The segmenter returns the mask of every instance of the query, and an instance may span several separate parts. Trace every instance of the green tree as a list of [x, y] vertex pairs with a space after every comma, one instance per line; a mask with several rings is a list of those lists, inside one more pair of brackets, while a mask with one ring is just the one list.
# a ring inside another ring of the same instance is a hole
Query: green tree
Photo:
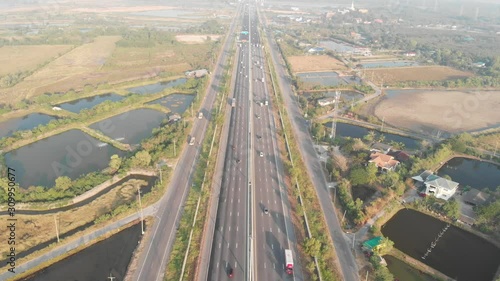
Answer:
[[112, 155], [111, 158], [109, 165], [110, 171], [110, 173], [114, 173], [115, 172], [120, 168], [122, 161], [122, 160], [119, 156], [115, 154], [116, 155]]
[[393, 281], [394, 279], [394, 277], [387, 267], [381, 266], [375, 270], [375, 280], [378, 281]]
[[132, 166], [135, 167], [148, 167], [151, 162], [151, 156], [148, 151], [140, 151], [133, 157], [132, 158]]
[[366, 170], [367, 180], [370, 184], [374, 183], [377, 179], [377, 173], [378, 169], [376, 165], [371, 163], [370, 163], [366, 166]]
[[459, 205], [457, 201], [453, 198], [451, 198], [442, 206], [443, 210], [447, 216], [456, 219], [458, 219], [460, 215]]
[[354, 186], [367, 184], [369, 181], [369, 177], [367, 172], [364, 168], [360, 167], [359, 167], [352, 169], [351, 172], [350, 171], [348, 178], [352, 185]]
[[320, 254], [321, 246], [321, 242], [317, 239], [313, 237], [311, 238], [306, 238], [304, 242], [304, 249], [305, 253], [311, 256], [317, 256]]
[[58, 177], [55, 182], [55, 189], [62, 191], [64, 191], [68, 189], [72, 184], [72, 180], [69, 177], [65, 176], [60, 176], [62, 177]]

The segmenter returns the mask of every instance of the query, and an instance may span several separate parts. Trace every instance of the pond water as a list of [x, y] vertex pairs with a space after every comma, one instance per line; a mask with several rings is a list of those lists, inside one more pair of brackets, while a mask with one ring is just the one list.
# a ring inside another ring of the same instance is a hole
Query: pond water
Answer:
[[116, 234], [54, 264], [43, 270], [38, 272], [27, 278], [23, 279], [25, 281], [48, 280], [107, 280], [111, 273], [115, 280], [124, 280], [126, 272], [134, 251], [143, 237], [141, 233], [141, 224], [138, 223]]
[[[346, 137], [357, 138], [361, 138], [361, 139], [371, 131], [374, 130], [363, 127], [341, 122], [337, 122], [337, 133], [336, 131], [337, 136]], [[376, 138], [381, 134], [385, 137], [384, 143], [388, 143], [391, 141], [400, 142], [405, 145], [405, 149], [409, 149], [411, 150], [420, 148], [418, 141], [412, 138], [402, 136], [388, 133], [382, 133], [379, 131], [375, 130]], [[325, 126], [331, 128], [331, 122], [325, 124]]]
[[[361, 99], [364, 95], [361, 93], [353, 91], [339, 91], [341, 92], [340, 101], [343, 102], [348, 102], [355, 101]], [[335, 91], [327, 91], [323, 92], [304, 92], [304, 94], [303, 94], [306, 98], [310, 98], [313, 94], [316, 95], [321, 95], [325, 97], [335, 97]]]
[[59, 107], [63, 109], [67, 110], [71, 112], [78, 113], [84, 109], [89, 109], [105, 101], [109, 101], [114, 102], [122, 100], [125, 97], [112, 93], [106, 93], [108, 94], [99, 95], [91, 97], [79, 99], [57, 105]]
[[448, 276], [457, 280], [491, 281], [500, 263], [500, 249], [491, 243], [473, 234], [452, 225], [446, 230], [428, 256], [424, 260], [422, 258], [431, 244], [437, 238], [439, 233], [444, 229], [446, 223], [437, 219], [414, 210], [404, 209], [394, 215], [381, 229], [383, 235], [393, 241], [395, 247], [410, 256], [440, 271]]
[[441, 176], [446, 175], [450, 176], [452, 180], [459, 183], [461, 187], [469, 186], [480, 190], [486, 188], [494, 191], [500, 184], [500, 165], [495, 165], [495, 164], [477, 160], [459, 157], [455, 157], [446, 163], [438, 170], [437, 174]]
[[27, 130], [31, 130], [36, 127], [40, 125], [44, 125], [48, 124], [51, 120], [55, 120], [56, 117], [44, 114], [38, 113], [33, 113], [28, 115], [21, 117], [10, 119], [0, 123], [0, 138], [11, 136], [14, 132], [18, 131]]
[[73, 179], [85, 174], [101, 170], [107, 167], [111, 156], [115, 154], [123, 157], [126, 153], [110, 145], [102, 146], [100, 141], [79, 130], [74, 129], [62, 133], [36, 142], [12, 151], [5, 154], [6, 165], [16, 170], [16, 177], [21, 187], [26, 188], [30, 186], [42, 186], [51, 187], [55, 184], [55, 179], [60, 176], [67, 176]]
[[187, 80], [186, 78], [180, 78], [170, 81], [164, 82], [160, 82], [152, 84], [141, 86], [125, 89], [128, 91], [135, 94], [153, 94], [158, 93], [168, 88], [170, 88], [184, 84]]
[[394, 276], [395, 280], [404, 281], [438, 281], [435, 279], [431, 276], [415, 268], [393, 256], [389, 255], [384, 255], [383, 257], [387, 263], [387, 267]]
[[185, 112], [188, 108], [192, 102], [195, 96], [196, 95], [184, 94], [171, 94], [161, 98], [150, 102], [147, 104], [159, 104], [167, 108], [172, 112], [181, 114]]
[[142, 140], [151, 136], [153, 129], [159, 127], [163, 121], [167, 118], [167, 114], [153, 109], [135, 109], [106, 119], [92, 124], [88, 127], [100, 131], [107, 136], [123, 143], [134, 145], [139, 144]]
[[359, 78], [351, 76], [340, 76], [335, 72], [310, 72], [306, 73], [297, 73], [297, 77], [303, 82], [312, 84], [316, 85], [329, 86], [334, 86], [352, 84], [360, 84]]
[[374, 68], [393, 67], [397, 67], [414, 66], [418, 65], [418, 63], [413, 61], [377, 61], [375, 62], [366, 62], [361, 64], [363, 68]]

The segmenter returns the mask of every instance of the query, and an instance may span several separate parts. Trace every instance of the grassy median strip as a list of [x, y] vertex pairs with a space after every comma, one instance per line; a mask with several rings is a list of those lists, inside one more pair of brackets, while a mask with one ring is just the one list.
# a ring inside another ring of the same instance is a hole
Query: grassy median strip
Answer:
[[229, 73], [232, 67], [232, 63], [228, 63], [224, 68], [224, 74], [220, 82], [218, 95], [212, 111], [212, 118], [206, 132], [206, 136], [202, 143], [200, 155], [193, 177], [193, 183], [184, 207], [184, 212], [177, 232], [175, 241], [165, 276], [165, 280], [193, 280], [196, 270], [197, 261], [200, 254], [200, 248], [210, 195], [212, 178], [215, 171], [217, 157], [217, 153], [212, 153], [218, 150], [218, 146], [224, 120], [225, 106], [220, 106], [225, 103], [230, 86], [231, 79]]
[[[324, 218], [314, 187], [308, 175], [302, 172], [307, 170], [305, 164], [302, 159], [293, 134], [286, 110], [283, 105], [283, 101], [282, 94], [276, 82], [276, 74], [273, 64], [269, 62], [270, 73], [272, 77], [273, 87], [275, 94], [275, 100], [274, 104], [278, 107], [283, 131], [280, 132], [280, 137], [285, 141], [289, 158], [282, 159], [287, 173], [296, 183], [293, 192], [294, 196], [299, 197], [301, 205], [294, 210], [296, 212], [304, 212], [304, 216], [301, 216], [303, 225], [307, 227], [308, 237], [302, 243], [305, 253], [316, 258], [319, 269], [319, 274], [315, 273], [315, 261], [309, 260], [306, 267], [311, 275], [312, 280], [318, 280], [318, 278], [326, 281], [341, 280], [339, 271], [336, 267], [334, 257], [335, 253]], [[268, 52], [266, 50], [266, 55], [270, 61]]]

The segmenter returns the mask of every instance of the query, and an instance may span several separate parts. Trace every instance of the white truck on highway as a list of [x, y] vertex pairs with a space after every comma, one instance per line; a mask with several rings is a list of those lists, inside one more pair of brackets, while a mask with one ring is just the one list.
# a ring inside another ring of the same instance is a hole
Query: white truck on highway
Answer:
[[293, 260], [292, 251], [289, 249], [285, 249], [285, 267], [287, 274], [292, 274], [293, 272]]

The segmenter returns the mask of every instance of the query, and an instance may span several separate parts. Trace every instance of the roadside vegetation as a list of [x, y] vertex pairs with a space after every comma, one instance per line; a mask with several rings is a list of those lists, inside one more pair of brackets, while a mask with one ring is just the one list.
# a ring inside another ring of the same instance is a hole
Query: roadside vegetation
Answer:
[[[321, 275], [321, 279], [326, 281], [341, 280], [339, 271], [334, 260], [335, 253], [319, 203], [315, 190], [307, 174], [302, 173], [306, 170], [305, 165], [300, 156], [300, 152], [289, 122], [285, 108], [283, 106], [283, 101], [279, 87], [275, 84], [276, 74], [273, 66], [270, 64], [274, 93], [273, 99], [275, 100], [274, 105], [278, 105], [280, 116], [282, 131], [278, 132], [287, 147], [287, 157], [282, 158], [286, 171], [292, 182], [295, 182], [292, 192], [293, 196], [297, 198], [300, 204], [296, 208], [295, 212], [298, 214], [304, 213], [300, 217], [302, 221], [301, 225], [306, 228], [307, 237], [303, 241], [299, 241], [302, 245], [305, 254], [311, 258], [304, 264], [312, 280], [319, 280], [318, 274]], [[319, 272], [315, 271], [318, 266]], [[269, 53], [265, 53], [269, 58]]]
[[185, 203], [184, 210], [176, 235], [176, 237], [167, 267], [165, 280], [194, 280], [200, 255], [201, 247], [210, 199], [213, 190], [212, 183], [217, 161], [219, 147], [224, 122], [225, 110], [225, 102], [229, 93], [231, 78], [230, 74], [233, 66], [234, 52], [232, 52], [229, 63], [225, 64], [222, 77], [218, 86], [218, 94], [211, 113], [211, 121], [207, 129], [204, 140], [201, 145], [200, 156], [197, 162], [193, 177], [193, 183]]

